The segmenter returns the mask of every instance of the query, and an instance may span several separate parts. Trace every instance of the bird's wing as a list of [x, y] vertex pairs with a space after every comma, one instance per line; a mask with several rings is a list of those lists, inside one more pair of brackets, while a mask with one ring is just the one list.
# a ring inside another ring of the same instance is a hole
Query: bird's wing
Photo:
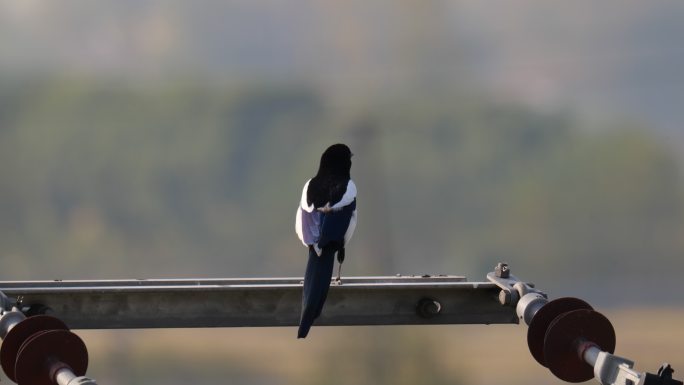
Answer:
[[305, 246], [308, 246], [317, 243], [320, 236], [321, 213], [314, 211], [314, 204], [307, 205], [307, 190], [309, 182], [308, 180], [304, 186], [302, 196], [299, 207], [297, 209], [295, 221], [295, 230], [298, 237]]
[[295, 224], [295, 230], [299, 238], [305, 246], [317, 244], [321, 247], [325, 246], [328, 242], [334, 241], [346, 244], [353, 234], [356, 224], [356, 187], [353, 181], [349, 180], [346, 190], [341, 199], [331, 207], [329, 211], [324, 211], [315, 210], [313, 203], [309, 204], [307, 198], [307, 192], [310, 180], [304, 185], [299, 206], [297, 210]]
[[350, 204], [337, 210], [321, 214], [321, 225], [320, 236], [318, 242], [318, 246], [322, 248], [332, 242], [337, 243], [340, 247], [344, 245], [345, 240], [352, 224], [352, 218], [356, 209], [356, 200], [353, 200]]
[[344, 244], [347, 244], [351, 238], [355, 230], [357, 222], [356, 197], [356, 187], [353, 181], [350, 179], [348, 186], [347, 191], [343, 197], [342, 201], [344, 201], [346, 196], [347, 196], [347, 192], [354, 195], [352, 200], [354, 204], [352, 213], [348, 227], [344, 237]]
[[317, 243], [320, 237], [321, 225], [321, 213], [316, 211], [308, 212], [298, 206], [296, 214], [295, 230], [299, 238], [304, 245], [307, 246]]
[[329, 208], [333, 210], [338, 210], [344, 207], [349, 205], [356, 199], [357, 191], [356, 187], [353, 181], [349, 178], [346, 188], [345, 192], [340, 200]]
[[305, 184], [302, 191], [302, 195], [300, 201], [300, 207], [307, 212], [313, 212], [314, 208], [314, 206], [313, 202], [309, 205], [307, 198], [308, 187], [311, 180], [310, 178]]
[[344, 237], [344, 246], [348, 243], [352, 236], [355, 230], [357, 221], [357, 212], [355, 208], [352, 213], [348, 227]]

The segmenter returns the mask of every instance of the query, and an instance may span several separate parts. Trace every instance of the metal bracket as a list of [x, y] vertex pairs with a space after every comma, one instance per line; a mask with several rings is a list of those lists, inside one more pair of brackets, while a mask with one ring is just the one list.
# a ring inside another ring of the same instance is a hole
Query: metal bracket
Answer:
[[510, 268], [507, 263], [499, 262], [495, 268], [495, 271], [487, 274], [487, 279], [498, 286], [502, 290], [499, 294], [499, 302], [503, 305], [507, 305], [516, 306], [520, 299], [527, 294], [534, 293], [546, 298], [548, 296], [543, 292], [535, 289], [533, 283], [527, 283], [520, 280], [510, 273]]

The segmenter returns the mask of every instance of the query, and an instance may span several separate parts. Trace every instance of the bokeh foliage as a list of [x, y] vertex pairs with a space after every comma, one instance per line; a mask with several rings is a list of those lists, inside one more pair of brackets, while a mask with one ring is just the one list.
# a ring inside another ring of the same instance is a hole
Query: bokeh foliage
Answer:
[[[567, 112], [538, 113], [511, 103], [494, 102], [482, 96], [456, 94], [361, 100], [362, 108], [342, 108], [304, 84], [260, 85], [210, 85], [181, 80], [167, 85], [108, 81], [83, 78], [38, 78], [31, 81], [4, 81], [0, 89], [0, 257], [4, 266], [2, 279], [159, 277], [172, 276], [301, 275], [304, 257], [292, 231], [292, 220], [302, 183], [315, 172], [320, 152], [331, 142], [347, 141], [355, 152], [353, 174], [360, 188], [360, 224], [346, 272], [351, 274], [436, 273], [466, 273], [476, 280], [501, 259], [514, 264], [518, 273], [551, 289], [665, 274], [683, 266], [681, 165], [667, 146], [637, 126], [587, 127]], [[662, 297], [652, 289], [651, 298]]]

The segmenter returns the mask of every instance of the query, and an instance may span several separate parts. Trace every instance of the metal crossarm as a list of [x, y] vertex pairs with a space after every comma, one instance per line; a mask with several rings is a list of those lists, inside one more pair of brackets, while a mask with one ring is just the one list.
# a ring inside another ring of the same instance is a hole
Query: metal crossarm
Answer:
[[[20, 384], [95, 385], [95, 381], [85, 376], [88, 359], [87, 350], [82, 340], [68, 329], [163, 328], [276, 326], [294, 326], [298, 324], [301, 306], [302, 282], [300, 278], [248, 279], [199, 279], [68, 281], [26, 281], [0, 282], [0, 365], [9, 378]], [[615, 332], [609, 320], [581, 299], [568, 297], [549, 301], [546, 294], [512, 275], [507, 264], [499, 263], [494, 272], [487, 274], [488, 282], [468, 282], [463, 276], [410, 276], [345, 278], [342, 283], [333, 282], [324, 310], [316, 325], [387, 325], [498, 324], [522, 323], [528, 325], [527, 341], [532, 356], [560, 379], [570, 382], [583, 382], [594, 377], [603, 385], [683, 385], [672, 377], [673, 369], [665, 363], [656, 374], [634, 371], [632, 361], [615, 355]]]
[[[23, 306], [42, 309], [64, 321], [71, 328], [80, 329], [222, 327], [271, 326], [293, 326], [298, 324], [301, 304], [301, 278], [274, 278], [270, 279], [198, 279], [146, 280], [70, 281], [46, 281], [0, 282], [0, 290], [8, 296], [19, 299]], [[393, 277], [366, 277], [344, 278], [343, 283], [331, 287], [325, 309], [316, 325], [406, 325], [429, 324], [496, 324], [519, 323], [513, 307], [501, 306], [498, 300], [500, 289], [492, 282], [468, 282], [462, 276], [397, 276]]]

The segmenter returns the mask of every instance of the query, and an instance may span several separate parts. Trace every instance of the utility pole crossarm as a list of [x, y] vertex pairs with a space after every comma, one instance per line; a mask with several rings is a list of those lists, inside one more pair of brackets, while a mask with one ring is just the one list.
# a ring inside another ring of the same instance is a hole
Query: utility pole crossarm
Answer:
[[[24, 307], [30, 307], [38, 313], [48, 313], [60, 318], [72, 329], [227, 327], [260, 326], [294, 326], [298, 324], [301, 305], [301, 278], [256, 279], [199, 279], [79, 281], [48, 281], [0, 282], [0, 291], [11, 297], [20, 299]], [[468, 282], [462, 276], [398, 276], [394, 277], [364, 277], [344, 278], [343, 284], [331, 286], [325, 310], [316, 325], [407, 325], [430, 324], [502, 324], [519, 323], [514, 308], [501, 305], [498, 300], [500, 289], [492, 282]]]
[[[88, 359], [87, 350], [82, 340], [68, 329], [167, 328], [274, 326], [293, 326], [298, 325], [302, 293], [302, 278], [248, 279], [190, 279], [158, 280], [50, 281], [0, 282], [0, 365], [10, 379], [20, 384], [51, 385], [95, 384], [95, 380], [85, 377]], [[316, 325], [427, 325], [450, 324], [500, 324], [521, 323], [528, 326], [527, 341], [532, 356], [560, 379], [569, 382], [583, 382], [595, 377], [602, 385], [682, 385], [681, 381], [672, 378], [673, 368], [665, 363], [656, 374], [634, 371], [632, 361], [614, 354], [616, 340], [615, 331], [609, 320], [580, 298], [564, 297], [549, 301], [545, 293], [511, 275], [508, 264], [500, 263], [487, 276], [488, 282], [468, 282], [463, 276], [445, 276], [350, 277], [331, 286], [324, 311]]]

